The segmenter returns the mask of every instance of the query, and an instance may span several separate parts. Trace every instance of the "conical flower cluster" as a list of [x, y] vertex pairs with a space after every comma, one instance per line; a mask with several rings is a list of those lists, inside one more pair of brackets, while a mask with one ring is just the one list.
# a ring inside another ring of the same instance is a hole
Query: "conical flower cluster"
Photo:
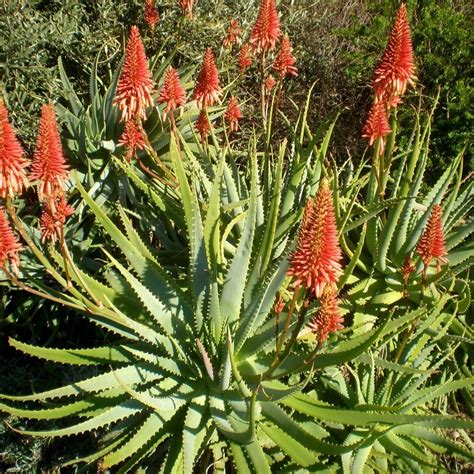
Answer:
[[224, 116], [227, 125], [229, 129], [229, 133], [238, 131], [239, 125], [239, 120], [243, 118], [238, 102], [236, 97], [232, 96], [229, 101], [229, 103]]
[[233, 18], [230, 22], [229, 28], [227, 32], [227, 34], [223, 41], [223, 46], [226, 48], [230, 48], [234, 45], [233, 44], [237, 43], [241, 34], [241, 32], [238, 21], [234, 19]]
[[405, 92], [407, 84], [413, 84], [415, 76], [414, 71], [414, 58], [406, 5], [402, 3], [397, 13], [396, 18], [387, 47], [377, 68], [374, 74], [373, 84], [376, 100], [386, 101], [391, 107], [395, 106], [400, 102], [400, 98]]
[[30, 181], [39, 180], [38, 189], [38, 195], [40, 200], [54, 200], [59, 196], [64, 193], [68, 172], [68, 167], [65, 160], [55, 116], [54, 106], [50, 104], [42, 107], [38, 134], [30, 178]]
[[279, 52], [273, 64], [273, 69], [279, 73], [280, 79], [282, 79], [289, 75], [297, 76], [297, 69], [295, 66], [296, 61], [292, 53], [292, 49], [290, 41], [288, 35], [285, 35], [282, 40]]
[[151, 30], [153, 31], [156, 25], [159, 21], [159, 14], [155, 4], [155, 0], [146, 0], [144, 16], [146, 22]]
[[369, 139], [369, 144], [372, 146], [377, 139], [381, 139], [380, 143], [379, 154], [383, 153], [385, 145], [385, 139], [390, 132], [391, 132], [388, 119], [386, 104], [381, 101], [377, 102], [374, 102], [368, 114], [366, 121], [362, 130], [362, 137]]
[[8, 221], [3, 208], [0, 208], [0, 269], [8, 271], [8, 266], [10, 266], [12, 273], [16, 275], [18, 274], [20, 264], [19, 253], [22, 247], [17, 240], [13, 232]]
[[29, 162], [24, 157], [24, 152], [16, 136], [13, 128], [8, 119], [8, 112], [1, 98], [0, 99], [0, 198], [12, 197], [17, 194], [21, 193], [27, 184], [25, 169]]
[[264, 86], [267, 93], [270, 93], [273, 89], [276, 84], [276, 81], [274, 77], [270, 74], [265, 81]]
[[339, 306], [336, 291], [333, 287], [326, 287], [320, 298], [320, 307], [308, 326], [317, 336], [320, 343], [324, 342], [327, 338], [329, 334], [333, 333], [343, 328], [343, 319], [340, 314]]
[[258, 16], [255, 24], [251, 32], [250, 43], [255, 50], [259, 52], [263, 52], [273, 50], [281, 34], [279, 19], [276, 7], [275, 0], [262, 0]]
[[308, 200], [305, 209], [304, 216], [298, 239], [296, 250], [292, 253], [288, 274], [294, 277], [294, 287], [304, 286], [313, 294], [319, 298], [327, 286], [335, 287], [342, 271], [340, 261], [342, 257], [338, 242], [338, 235], [334, 213], [332, 194], [327, 181], [324, 179], [315, 198]]
[[447, 253], [445, 245], [445, 240], [442, 221], [442, 209], [440, 205], [436, 204], [433, 208], [429, 220], [416, 248], [416, 252], [421, 258], [426, 268], [434, 258], [437, 262], [437, 271], [440, 271], [440, 262], [445, 262]]
[[151, 95], [153, 88], [153, 82], [139, 30], [136, 26], [132, 26], [130, 32], [125, 54], [125, 60], [117, 86], [116, 92], [115, 101], [122, 113], [122, 120], [126, 122], [133, 118], [139, 118], [144, 119], [146, 116], [146, 109], [153, 104]]
[[63, 195], [55, 205], [54, 209], [47, 204], [44, 209], [41, 216], [40, 221], [42, 236], [41, 240], [43, 243], [48, 240], [54, 243], [61, 237], [62, 230], [67, 218], [74, 213], [75, 210], [73, 206], [68, 205], [64, 195]]
[[247, 43], [245, 43], [240, 50], [238, 60], [241, 73], [245, 72], [246, 69], [251, 66], [252, 62], [252, 60], [250, 54], [250, 45]]
[[193, 15], [194, 0], [178, 0], [179, 6], [183, 13], [187, 15], [189, 19], [192, 19]]
[[216, 66], [211, 48], [208, 48], [205, 52], [202, 65], [193, 94], [193, 99], [195, 99], [199, 108], [203, 109], [214, 104], [219, 101], [220, 96], [222, 92], [219, 82], [218, 71]]
[[205, 142], [209, 134], [210, 134], [211, 126], [205, 110], [201, 110], [201, 111], [195, 124], [195, 130], [199, 133], [202, 144], [203, 143]]
[[158, 103], [166, 103], [166, 107], [163, 114], [163, 118], [165, 119], [167, 114], [174, 111], [177, 108], [182, 108], [185, 103], [185, 92], [180, 80], [177, 72], [174, 68], [170, 66], [166, 73], [163, 86], [158, 99]]
[[145, 143], [140, 125], [138, 124], [136, 120], [130, 119], [126, 124], [123, 132], [121, 137], [119, 141], [120, 144], [124, 145], [127, 149], [126, 159], [130, 161], [132, 157], [136, 154], [137, 149], [144, 149]]

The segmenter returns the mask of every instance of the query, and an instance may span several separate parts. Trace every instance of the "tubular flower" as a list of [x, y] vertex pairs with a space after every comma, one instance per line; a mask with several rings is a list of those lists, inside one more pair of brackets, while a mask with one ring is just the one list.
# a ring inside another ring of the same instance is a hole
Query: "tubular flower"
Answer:
[[211, 125], [209, 121], [205, 110], [201, 110], [195, 125], [195, 130], [199, 133], [201, 140], [202, 144], [206, 141], [207, 137], [209, 134], [211, 129]]
[[170, 66], [166, 73], [163, 86], [158, 99], [158, 103], [165, 103], [167, 104], [163, 114], [163, 118], [166, 119], [166, 114], [167, 114], [173, 111], [177, 108], [182, 108], [185, 103], [185, 92], [182, 86], [177, 72], [174, 68]]
[[146, 0], [144, 16], [145, 20], [149, 27], [152, 31], [154, 30], [155, 26], [159, 21], [159, 14], [155, 4], [154, 0]]
[[372, 146], [377, 139], [381, 139], [380, 143], [379, 154], [383, 154], [385, 143], [385, 138], [391, 131], [388, 120], [386, 105], [383, 101], [373, 103], [367, 117], [366, 121], [362, 130], [362, 137], [369, 139], [369, 145]]
[[285, 303], [279, 292], [276, 295], [276, 296], [273, 309], [274, 309], [275, 315], [280, 315], [282, 311], [283, 311], [285, 307]]
[[250, 43], [255, 50], [259, 52], [264, 52], [268, 50], [273, 50], [281, 34], [278, 13], [276, 7], [275, 0], [262, 0], [258, 16], [255, 24], [251, 33]]
[[269, 75], [267, 79], [265, 81], [265, 90], [268, 92], [266, 93], [270, 93], [276, 84], [276, 81], [272, 75]]
[[275, 60], [273, 65], [273, 69], [277, 71], [282, 79], [289, 75], [297, 76], [298, 71], [295, 65], [296, 61], [292, 53], [292, 49], [290, 41], [288, 35], [285, 35], [282, 40], [279, 52]]
[[445, 256], [447, 255], [445, 244], [445, 240], [442, 222], [442, 209], [440, 205], [437, 204], [433, 207], [431, 215], [416, 248], [416, 252], [421, 258], [426, 268], [435, 257], [437, 263], [437, 271], [440, 272], [440, 262], [446, 262]]
[[223, 41], [223, 46], [226, 48], [231, 48], [233, 44], [234, 44], [238, 41], [241, 34], [241, 31], [239, 27], [238, 21], [234, 19], [233, 18], [230, 22], [229, 28], [227, 32], [227, 34]]
[[239, 53], [239, 65], [241, 73], [243, 73], [247, 68], [251, 66], [252, 62], [252, 60], [250, 54], [250, 45], [246, 42], [242, 47]]
[[65, 160], [55, 116], [54, 106], [50, 104], [48, 105], [43, 105], [39, 125], [39, 129], [30, 178], [32, 180], [40, 180], [38, 187], [38, 196], [41, 201], [46, 198], [50, 199], [54, 199], [63, 193], [65, 188], [65, 183], [68, 173], [68, 167]]
[[308, 200], [305, 209], [296, 249], [292, 254], [288, 274], [295, 278], [294, 285], [298, 287], [302, 285], [319, 298], [327, 286], [335, 286], [342, 271], [340, 263], [341, 257], [341, 251], [338, 243], [337, 230], [331, 193], [328, 182], [324, 180], [321, 184], [318, 192], [315, 198]]
[[4, 199], [8, 196], [13, 197], [14, 194], [18, 194], [22, 192], [27, 183], [25, 168], [29, 163], [24, 157], [24, 152], [16, 136], [13, 128], [8, 119], [8, 112], [1, 98], [0, 99], [0, 198]]
[[323, 342], [327, 339], [328, 335], [344, 328], [342, 324], [343, 320], [340, 314], [338, 301], [335, 288], [327, 287], [323, 292], [320, 299], [320, 306], [312, 321], [307, 325], [318, 337], [319, 343]]
[[121, 137], [119, 143], [126, 146], [127, 150], [126, 159], [129, 161], [136, 153], [136, 149], [143, 149], [145, 145], [142, 129], [141, 128], [137, 121], [132, 119], [127, 122]]
[[22, 247], [17, 240], [5, 215], [4, 209], [0, 207], [0, 269], [7, 271], [7, 265], [10, 266], [13, 274], [18, 275], [20, 263], [19, 254]]
[[397, 13], [395, 21], [387, 47], [374, 74], [373, 84], [376, 100], [385, 100], [393, 108], [401, 102], [400, 98], [404, 93], [408, 84], [413, 84], [415, 79], [414, 68], [413, 48], [412, 45], [406, 5], [403, 2]]
[[208, 48], [204, 55], [202, 67], [198, 77], [197, 83], [194, 90], [193, 97], [196, 100], [198, 108], [203, 109], [214, 104], [214, 103], [219, 101], [219, 98], [222, 92], [219, 82], [218, 71], [215, 64], [213, 54], [211, 48]]
[[190, 20], [191, 18], [192, 20], [193, 14], [194, 0], [179, 0], [179, 6], [183, 13], [187, 14]]
[[153, 103], [151, 95], [153, 88], [153, 82], [139, 30], [136, 26], [132, 26], [126, 49], [124, 63], [116, 90], [116, 96], [114, 101], [118, 106], [122, 114], [122, 120], [126, 122], [133, 118], [140, 118], [144, 119], [146, 116], [146, 108]]
[[75, 208], [67, 204], [65, 197], [61, 196], [60, 200], [55, 205], [54, 211], [48, 204], [43, 211], [40, 219], [40, 223], [42, 235], [41, 240], [43, 243], [48, 240], [55, 243], [58, 238], [60, 238], [67, 218], [74, 213]]
[[232, 96], [229, 101], [229, 103], [224, 116], [225, 121], [229, 128], [229, 133], [238, 131], [239, 126], [238, 121], [243, 118], [243, 116], [239, 107], [238, 101], [236, 97]]

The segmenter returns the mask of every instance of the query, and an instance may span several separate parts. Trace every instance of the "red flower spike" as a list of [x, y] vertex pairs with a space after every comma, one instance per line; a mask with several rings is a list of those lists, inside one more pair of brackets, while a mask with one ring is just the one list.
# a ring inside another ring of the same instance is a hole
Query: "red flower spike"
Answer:
[[227, 34], [223, 41], [223, 46], [226, 48], [231, 48], [233, 44], [234, 44], [238, 41], [241, 34], [241, 31], [239, 27], [238, 21], [234, 19], [233, 18], [230, 22], [229, 28], [227, 32]]
[[185, 103], [185, 91], [180, 81], [178, 73], [174, 68], [170, 66], [166, 73], [163, 86], [158, 99], [158, 103], [167, 103], [166, 107], [163, 113], [163, 119], [166, 119], [166, 115], [178, 108], [182, 108]]
[[412, 260], [410, 256], [407, 256], [402, 266], [402, 275], [405, 287], [407, 285], [411, 275], [416, 269], [416, 267]]
[[279, 52], [275, 60], [273, 65], [273, 69], [277, 71], [281, 79], [282, 79], [289, 75], [297, 76], [298, 71], [295, 65], [296, 61], [292, 53], [292, 49], [290, 41], [288, 35], [285, 35], [282, 40]]
[[406, 5], [402, 3], [397, 13], [395, 21], [387, 47], [374, 74], [373, 84], [376, 100], [384, 100], [393, 108], [401, 102], [400, 98], [404, 93], [408, 84], [414, 84], [415, 73], [413, 50], [410, 34], [410, 29]]
[[7, 265], [9, 265], [13, 274], [18, 275], [20, 263], [19, 253], [22, 247], [16, 238], [12, 230], [5, 214], [4, 209], [0, 207], [0, 269], [7, 270]]
[[201, 140], [202, 143], [204, 143], [210, 133], [211, 127], [211, 125], [209, 121], [205, 110], [201, 110], [195, 125], [195, 130], [199, 133]]
[[238, 131], [239, 127], [239, 120], [243, 118], [243, 116], [239, 107], [238, 101], [236, 97], [232, 96], [229, 101], [229, 103], [224, 116], [225, 121], [229, 128], [229, 133]]
[[126, 122], [134, 118], [138, 118], [145, 119], [147, 107], [151, 106], [153, 102], [151, 96], [153, 89], [153, 82], [144, 48], [139, 30], [136, 26], [132, 26], [130, 32], [125, 54], [125, 60], [117, 86], [116, 91], [116, 95], [114, 101], [118, 106], [122, 114], [122, 120]]
[[20, 194], [27, 185], [25, 169], [29, 162], [24, 157], [24, 152], [16, 136], [13, 128], [8, 119], [8, 112], [1, 98], [0, 99], [0, 198], [5, 199], [7, 196], [12, 197], [16, 194]]
[[65, 191], [65, 183], [68, 173], [68, 167], [65, 160], [53, 105], [43, 105], [39, 125], [39, 129], [30, 177], [30, 181], [39, 180], [38, 191], [39, 200], [50, 199], [54, 199]]
[[305, 209], [303, 220], [298, 238], [297, 249], [292, 253], [288, 275], [295, 277], [294, 285], [298, 287], [302, 285], [319, 298], [327, 286], [335, 286], [342, 271], [340, 263], [342, 256], [338, 241], [338, 233], [334, 213], [332, 194], [327, 181], [324, 179], [315, 198], [308, 200]]
[[344, 328], [342, 324], [343, 320], [340, 314], [338, 301], [335, 288], [327, 287], [323, 292], [320, 299], [320, 307], [312, 320], [307, 326], [316, 334], [317, 334], [319, 342], [322, 343], [327, 339], [328, 335]]
[[244, 73], [247, 68], [251, 66], [252, 62], [252, 60], [250, 54], [250, 45], [246, 42], [242, 47], [239, 53], [239, 66], [241, 73]]
[[219, 83], [218, 71], [215, 64], [213, 54], [211, 48], [208, 48], [204, 55], [202, 67], [198, 77], [197, 83], [194, 90], [193, 97], [196, 100], [198, 108], [202, 109], [214, 105], [214, 103], [219, 101], [219, 98], [222, 92]]
[[380, 143], [379, 154], [383, 154], [385, 143], [385, 138], [391, 131], [388, 120], [386, 105], [384, 102], [380, 101], [372, 104], [362, 131], [362, 137], [369, 139], [369, 144], [371, 147], [378, 138], [382, 139]]
[[437, 270], [439, 273], [440, 267], [440, 262], [445, 262], [447, 261], [445, 257], [447, 253], [445, 245], [445, 240], [442, 222], [442, 209], [440, 205], [437, 204], [433, 207], [432, 212], [424, 231], [416, 248], [416, 252], [421, 258], [426, 268], [430, 263], [434, 257], [437, 261]]
[[267, 79], [265, 81], [265, 88], [268, 94], [269, 93], [270, 93], [276, 84], [276, 81], [272, 75], [269, 75]]
[[61, 197], [58, 202], [55, 203], [55, 211], [48, 204], [43, 211], [40, 219], [40, 223], [42, 235], [41, 240], [43, 243], [48, 240], [54, 243], [60, 238], [63, 229], [67, 218], [75, 212], [74, 207], [68, 205], [64, 196]]
[[154, 30], [155, 26], [159, 21], [159, 14], [155, 4], [155, 0], [146, 0], [144, 16], [145, 20], [149, 27], [152, 31]]
[[259, 52], [263, 52], [274, 49], [277, 42], [281, 34], [278, 13], [276, 7], [275, 0], [262, 0], [258, 16], [255, 24], [251, 33], [250, 43], [255, 50]]
[[183, 13], [187, 15], [189, 19], [192, 19], [193, 15], [194, 0], [179, 0], [179, 6]]
[[280, 315], [282, 311], [283, 311], [285, 307], [285, 303], [279, 292], [278, 292], [276, 296], [274, 304], [274, 309], [273, 307], [276, 316]]
[[145, 143], [142, 130], [139, 124], [134, 120], [129, 120], [126, 124], [124, 130], [120, 139], [119, 143], [127, 147], [126, 159], [130, 161], [132, 157], [136, 154], [136, 149], [144, 149]]

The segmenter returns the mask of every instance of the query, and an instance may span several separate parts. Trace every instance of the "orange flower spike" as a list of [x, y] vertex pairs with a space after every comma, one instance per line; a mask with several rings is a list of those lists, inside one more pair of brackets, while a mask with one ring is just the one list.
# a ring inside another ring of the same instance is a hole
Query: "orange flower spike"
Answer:
[[442, 222], [442, 209], [440, 205], [436, 204], [433, 208], [430, 217], [416, 248], [416, 252], [421, 258], [425, 266], [428, 267], [434, 257], [437, 261], [437, 271], [440, 272], [440, 262], [445, 262], [447, 261], [445, 257], [447, 254], [443, 227]]
[[223, 41], [223, 46], [226, 48], [231, 48], [233, 44], [237, 43], [238, 40], [241, 35], [241, 30], [240, 30], [238, 21], [234, 19], [233, 18], [230, 22], [229, 28], [227, 32], [227, 34]]
[[163, 114], [163, 119], [166, 119], [166, 115], [178, 108], [182, 108], [186, 101], [185, 97], [186, 95], [178, 74], [174, 68], [170, 66], [166, 73], [163, 86], [158, 99], [158, 103], [165, 103], [167, 104]]
[[193, 14], [194, 0], [179, 0], [179, 6], [183, 13], [187, 15], [189, 19], [193, 19]]
[[20, 194], [27, 185], [27, 182], [25, 169], [28, 165], [28, 161], [24, 157], [24, 152], [16, 136], [13, 128], [8, 119], [8, 112], [1, 98], [0, 99], [0, 198], [5, 199], [7, 196], [12, 197], [16, 194]]
[[151, 30], [153, 31], [156, 25], [159, 21], [159, 14], [155, 4], [154, 0], [146, 0], [144, 15], [145, 20]]
[[250, 45], [246, 42], [242, 47], [239, 53], [239, 66], [241, 73], [244, 73], [247, 68], [251, 66], [252, 62], [252, 60], [250, 54]]
[[9, 265], [13, 274], [18, 276], [20, 264], [19, 253], [22, 247], [16, 238], [12, 230], [5, 214], [4, 209], [0, 207], [0, 269], [8, 271], [7, 265]]
[[302, 285], [319, 298], [327, 286], [336, 286], [337, 282], [342, 271], [340, 261], [342, 257], [338, 241], [338, 233], [334, 213], [332, 194], [327, 180], [323, 180], [315, 198], [308, 201], [306, 205], [303, 221], [301, 226], [296, 249], [292, 254], [288, 274], [295, 277], [294, 286], [298, 287]]
[[320, 306], [312, 321], [307, 325], [318, 337], [319, 343], [323, 342], [327, 339], [328, 335], [337, 331], [343, 329], [343, 319], [340, 314], [339, 305], [335, 288], [327, 287], [323, 292], [320, 299]]
[[229, 103], [224, 116], [225, 121], [229, 128], [229, 133], [238, 131], [239, 127], [239, 120], [243, 118], [238, 102], [236, 97], [232, 96], [229, 101]]
[[203, 109], [219, 101], [220, 96], [222, 92], [219, 82], [218, 71], [216, 66], [211, 48], [208, 48], [205, 52], [202, 65], [193, 94], [193, 99], [196, 100], [198, 108]]
[[48, 240], [55, 243], [60, 236], [67, 218], [75, 212], [74, 207], [68, 205], [64, 196], [61, 196], [60, 200], [55, 205], [55, 210], [54, 212], [48, 204], [43, 211], [40, 219], [40, 223], [42, 235], [41, 240], [43, 243]]
[[284, 309], [286, 304], [281, 296], [282, 295], [278, 292], [276, 296], [273, 309], [275, 313], [276, 316], [279, 316], [282, 312]]
[[195, 130], [199, 133], [201, 140], [202, 143], [204, 143], [210, 133], [211, 129], [211, 125], [209, 121], [205, 110], [201, 110], [195, 125]]
[[39, 125], [39, 129], [30, 177], [30, 181], [39, 180], [38, 190], [38, 194], [40, 201], [47, 199], [54, 199], [65, 191], [65, 184], [68, 174], [68, 167], [65, 160], [53, 105], [43, 105]]
[[374, 74], [373, 84], [376, 100], [386, 100], [393, 108], [401, 102], [400, 98], [405, 92], [407, 84], [414, 84], [415, 76], [414, 56], [407, 11], [405, 3], [402, 3], [397, 13], [388, 44], [379, 64]]
[[265, 81], [265, 90], [269, 93], [271, 92], [276, 84], [276, 81], [272, 75], [269, 75], [267, 79]]
[[380, 101], [372, 104], [362, 131], [362, 137], [369, 139], [369, 145], [372, 146], [377, 139], [381, 138], [381, 145], [379, 149], [379, 154], [383, 154], [386, 136], [391, 133], [391, 131], [388, 120], [386, 105], [384, 102]]
[[269, 51], [274, 49], [281, 34], [279, 19], [276, 7], [275, 0], [262, 0], [258, 16], [255, 24], [251, 33], [250, 43], [255, 50], [259, 52]]
[[275, 60], [273, 65], [273, 69], [279, 73], [280, 79], [282, 79], [289, 75], [297, 76], [298, 72], [295, 66], [296, 61], [292, 53], [292, 49], [290, 41], [288, 35], [285, 35], [282, 40], [279, 52]]
[[121, 111], [122, 115], [122, 120], [126, 122], [133, 118], [146, 119], [146, 109], [154, 103], [151, 96], [153, 89], [153, 82], [147, 59], [139, 30], [136, 26], [132, 26], [127, 44], [124, 63], [116, 90], [115, 102]]
[[145, 145], [141, 127], [139, 125], [135, 120], [129, 120], [126, 124], [124, 130], [120, 139], [119, 144], [126, 146], [127, 150], [126, 158], [129, 162], [136, 153], [136, 149], [143, 149]]

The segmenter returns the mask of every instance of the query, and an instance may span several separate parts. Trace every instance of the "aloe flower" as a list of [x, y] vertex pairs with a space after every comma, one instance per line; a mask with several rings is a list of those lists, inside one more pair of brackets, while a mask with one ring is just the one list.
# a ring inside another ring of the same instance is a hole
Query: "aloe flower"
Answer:
[[304, 286], [312, 293], [319, 298], [327, 286], [336, 286], [337, 282], [342, 271], [340, 263], [342, 256], [338, 241], [338, 233], [335, 218], [331, 191], [327, 180], [323, 180], [316, 197], [307, 201], [302, 224], [300, 230], [296, 249], [292, 254], [288, 274], [294, 277], [294, 287]]
[[41, 240], [43, 243], [48, 240], [55, 243], [58, 238], [60, 238], [67, 218], [74, 213], [75, 208], [67, 204], [66, 198], [62, 195], [58, 202], [55, 203], [54, 210], [47, 203], [42, 213], [40, 220], [41, 231], [42, 235]]
[[149, 27], [152, 31], [154, 30], [155, 26], [159, 21], [159, 14], [155, 4], [155, 0], [146, 0], [144, 16], [145, 20]]
[[178, 73], [174, 68], [170, 66], [166, 73], [163, 86], [158, 99], [158, 103], [165, 103], [167, 104], [162, 117], [165, 119], [167, 114], [171, 113], [177, 108], [182, 108], [185, 103], [185, 91], [180, 81]]
[[194, 0], [179, 0], [179, 6], [183, 13], [188, 15], [189, 19], [192, 19], [193, 15]]
[[343, 328], [343, 319], [340, 314], [339, 306], [336, 291], [333, 287], [326, 287], [320, 298], [320, 307], [308, 326], [317, 336], [320, 343], [324, 342], [327, 338], [329, 334], [333, 333]]
[[240, 50], [238, 60], [241, 73], [245, 72], [246, 69], [251, 66], [252, 62], [252, 60], [250, 54], [250, 45], [247, 43], [245, 43]]
[[39, 180], [38, 189], [38, 195], [40, 200], [52, 200], [64, 193], [66, 180], [68, 175], [68, 167], [66, 163], [65, 158], [57, 125], [55, 112], [52, 104], [47, 105], [43, 105], [39, 125], [39, 129], [30, 177], [30, 181]]
[[133, 118], [140, 118], [144, 119], [146, 116], [146, 109], [153, 104], [151, 95], [153, 90], [153, 82], [144, 48], [139, 30], [136, 26], [132, 26], [130, 32], [125, 54], [125, 60], [117, 86], [115, 99], [114, 101], [118, 106], [122, 114], [122, 120], [126, 122]]
[[196, 100], [198, 108], [203, 109], [219, 101], [219, 98], [222, 92], [219, 82], [218, 71], [216, 66], [211, 48], [208, 48], [205, 52], [202, 65], [193, 94], [193, 99]]
[[383, 154], [385, 146], [385, 138], [391, 131], [388, 120], [386, 104], [381, 101], [373, 103], [369, 112], [365, 123], [362, 130], [362, 137], [369, 139], [369, 145], [372, 146], [376, 140], [381, 139], [380, 143], [379, 154]]
[[0, 198], [12, 197], [16, 194], [20, 194], [27, 185], [25, 169], [29, 162], [24, 157], [24, 152], [16, 136], [13, 128], [8, 119], [8, 112], [4, 104], [2, 99], [0, 99]]
[[238, 21], [234, 19], [233, 18], [230, 22], [229, 28], [227, 32], [227, 34], [223, 41], [223, 46], [226, 48], [231, 48], [233, 44], [234, 44], [238, 41], [241, 34], [241, 30], [240, 30]]
[[273, 69], [279, 73], [280, 79], [282, 79], [289, 75], [297, 76], [297, 69], [295, 66], [296, 61], [292, 53], [292, 49], [290, 41], [288, 35], [285, 35], [282, 40], [279, 52], [273, 64]]
[[392, 108], [402, 101], [400, 98], [405, 92], [407, 84], [413, 84], [415, 80], [413, 50], [407, 11], [405, 3], [402, 3], [397, 13], [395, 21], [387, 47], [374, 74], [373, 83], [373, 88], [375, 93], [376, 99], [386, 101]]
[[266, 79], [264, 84], [265, 88], [265, 90], [269, 93], [271, 92], [276, 84], [276, 81], [274, 77], [270, 74], [267, 79]]
[[129, 161], [136, 153], [136, 149], [143, 149], [145, 145], [142, 129], [136, 120], [130, 119], [132, 120], [127, 121], [123, 132], [121, 137], [119, 141], [120, 144], [124, 145], [127, 149], [126, 159]]
[[202, 143], [204, 143], [210, 133], [211, 127], [211, 125], [207, 116], [207, 114], [205, 110], [201, 110], [197, 120], [195, 124], [195, 130], [199, 133], [201, 140]]
[[447, 253], [445, 245], [445, 239], [442, 221], [442, 209], [440, 205], [436, 204], [433, 208], [430, 217], [423, 233], [416, 247], [416, 253], [421, 257], [426, 269], [432, 261], [435, 258], [437, 262], [437, 272], [440, 272], [440, 262], [445, 262], [447, 261], [445, 257]]
[[22, 247], [17, 240], [12, 230], [5, 214], [4, 209], [0, 207], [0, 269], [7, 271], [9, 265], [13, 274], [18, 275], [20, 263], [19, 254]]
[[259, 52], [263, 52], [273, 50], [281, 34], [278, 13], [276, 7], [275, 0], [262, 0], [258, 16], [255, 24], [251, 32], [250, 43], [255, 50]]
[[229, 128], [229, 133], [238, 131], [239, 126], [238, 121], [243, 118], [243, 116], [239, 107], [238, 101], [236, 97], [232, 96], [229, 101], [229, 103], [224, 116], [225, 121]]

